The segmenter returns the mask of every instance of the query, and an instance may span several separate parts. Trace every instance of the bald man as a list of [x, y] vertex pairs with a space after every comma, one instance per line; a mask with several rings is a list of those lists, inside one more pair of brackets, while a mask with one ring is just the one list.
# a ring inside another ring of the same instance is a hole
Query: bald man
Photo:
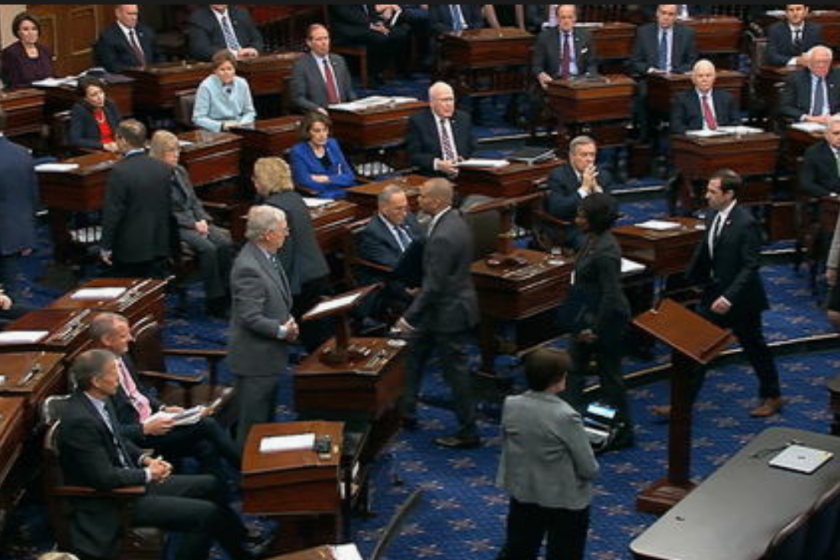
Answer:
[[683, 134], [688, 131], [701, 130], [713, 130], [720, 126], [728, 126], [735, 125], [740, 122], [736, 100], [729, 92], [714, 88], [716, 76], [716, 67], [708, 60], [702, 59], [694, 65], [691, 78], [695, 88], [679, 93], [674, 99], [671, 112], [670, 129], [672, 133]]
[[797, 122], [813, 122], [826, 124], [831, 115], [840, 111], [840, 70], [831, 68], [833, 56], [831, 49], [821, 45], [812, 48], [807, 54], [807, 67], [789, 75], [785, 82], [780, 99], [780, 112], [782, 116]]
[[115, 22], [103, 30], [95, 46], [95, 52], [96, 64], [104, 68], [109, 72], [118, 73], [127, 69], [142, 67], [162, 61], [157, 51], [154, 31], [149, 27], [139, 23], [139, 5], [116, 5], [114, 10]]

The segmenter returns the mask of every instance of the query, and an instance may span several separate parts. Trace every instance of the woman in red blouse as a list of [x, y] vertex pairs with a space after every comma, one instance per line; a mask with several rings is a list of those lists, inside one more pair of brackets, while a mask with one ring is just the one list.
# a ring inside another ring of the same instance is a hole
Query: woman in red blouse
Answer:
[[114, 134], [121, 119], [119, 112], [115, 104], [106, 98], [104, 83], [99, 78], [89, 77], [80, 78], [77, 91], [82, 99], [71, 108], [71, 115], [69, 137], [69, 143], [79, 148], [116, 152], [118, 149], [115, 141]]

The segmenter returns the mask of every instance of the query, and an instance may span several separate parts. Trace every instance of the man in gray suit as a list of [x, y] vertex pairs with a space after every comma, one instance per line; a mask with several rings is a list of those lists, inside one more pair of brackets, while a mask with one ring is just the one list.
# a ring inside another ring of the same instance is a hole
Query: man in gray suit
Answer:
[[357, 96], [352, 87], [351, 78], [345, 60], [339, 55], [330, 53], [330, 34], [326, 27], [320, 24], [309, 25], [306, 42], [310, 52], [308, 56], [301, 56], [294, 65], [290, 84], [292, 102], [295, 108], [301, 112], [316, 111], [327, 114], [327, 105], [355, 100]]
[[270, 422], [273, 418], [280, 375], [286, 370], [288, 359], [287, 341], [296, 339], [299, 332], [298, 326], [291, 315], [292, 297], [288, 281], [276, 255], [289, 233], [284, 211], [271, 206], [255, 206], [249, 211], [246, 229], [247, 242], [235, 260], [231, 274], [232, 305], [228, 363], [236, 377], [235, 390], [238, 407], [238, 415], [236, 441], [243, 448], [252, 424]]
[[456, 435], [436, 438], [435, 444], [451, 448], [474, 448], [480, 445], [476, 424], [476, 401], [469, 368], [467, 345], [478, 320], [478, 303], [470, 272], [473, 250], [471, 234], [459, 211], [452, 208], [453, 186], [447, 179], [435, 178], [423, 184], [420, 191], [419, 202], [422, 211], [431, 216], [423, 256], [423, 277], [420, 292], [395, 327], [403, 335], [412, 337], [407, 361], [405, 386], [401, 406], [404, 428], [416, 427], [416, 406], [424, 368], [435, 349], [439, 351], [444, 377], [451, 389], [459, 428]]

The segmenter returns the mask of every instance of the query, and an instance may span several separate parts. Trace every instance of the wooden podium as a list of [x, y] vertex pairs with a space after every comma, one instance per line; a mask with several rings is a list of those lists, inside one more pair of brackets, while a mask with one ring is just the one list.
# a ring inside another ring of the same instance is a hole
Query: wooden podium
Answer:
[[366, 109], [354, 111], [342, 110], [331, 108], [328, 112], [333, 123], [332, 136], [340, 138], [343, 147], [355, 150], [366, 150], [380, 148], [391, 147], [404, 144], [407, 131], [409, 118], [414, 114], [428, 107], [428, 103], [421, 101], [411, 101], [402, 103], [379, 105]]
[[685, 497], [695, 486], [690, 477], [691, 421], [692, 408], [690, 375], [695, 368], [707, 364], [735, 339], [730, 332], [720, 328], [670, 299], [664, 299], [659, 307], [641, 314], [633, 320], [633, 324], [672, 348], [671, 383], [671, 413], [669, 435], [669, 463], [667, 476], [642, 491], [637, 498], [637, 510], [660, 515]]
[[496, 198], [500, 197], [507, 198], [519, 197], [532, 194], [536, 191], [538, 184], [546, 180], [553, 169], [563, 162], [558, 159], [553, 159], [545, 162], [530, 164], [522, 162], [513, 162], [506, 166], [498, 168], [486, 167], [461, 167], [456, 182], [457, 193], [462, 197], [473, 194], [477, 194]]
[[[127, 317], [132, 325], [143, 316], [152, 314], [162, 325], [165, 321], [165, 289], [167, 284], [166, 280], [132, 278], [97, 278], [84, 283], [53, 302], [45, 309], [88, 309], [118, 313]], [[99, 290], [105, 288], [121, 288], [126, 290], [117, 296], [98, 296], [89, 290]], [[79, 293], [84, 290], [89, 293]]]

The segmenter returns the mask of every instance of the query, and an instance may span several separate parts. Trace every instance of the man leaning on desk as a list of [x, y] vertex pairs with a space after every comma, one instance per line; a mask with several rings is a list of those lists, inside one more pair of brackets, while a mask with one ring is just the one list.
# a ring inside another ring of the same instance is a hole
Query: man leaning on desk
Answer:
[[189, 17], [189, 51], [192, 58], [202, 61], [209, 61], [217, 51], [225, 49], [230, 51], [239, 59], [259, 56], [264, 49], [263, 37], [251, 19], [247, 10], [236, 6], [226, 5], [199, 6]]
[[786, 79], [780, 98], [780, 115], [795, 122], [812, 122], [825, 124], [831, 115], [840, 111], [840, 70], [832, 67], [833, 54], [830, 48], [818, 44], [807, 53], [807, 67], [792, 73]]
[[344, 58], [339, 55], [330, 52], [331, 42], [329, 30], [323, 24], [313, 24], [308, 27], [306, 42], [310, 56], [302, 56], [294, 63], [290, 84], [291, 98], [294, 108], [301, 112], [317, 111], [326, 114], [328, 105], [355, 100], [357, 96], [353, 88], [350, 74]]

